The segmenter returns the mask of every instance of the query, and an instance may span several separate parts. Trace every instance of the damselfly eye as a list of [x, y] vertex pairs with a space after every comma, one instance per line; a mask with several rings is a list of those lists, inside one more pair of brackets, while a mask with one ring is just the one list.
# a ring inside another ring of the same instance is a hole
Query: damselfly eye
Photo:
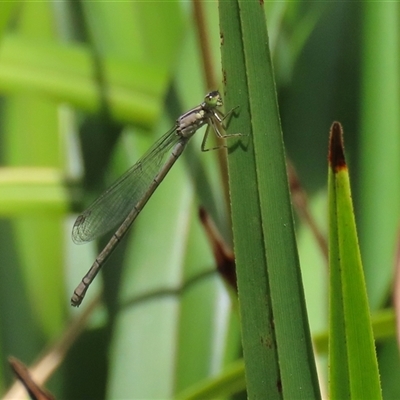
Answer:
[[207, 106], [212, 107], [218, 107], [222, 105], [222, 99], [220, 94], [218, 91], [214, 91], [209, 93], [205, 96], [205, 102]]

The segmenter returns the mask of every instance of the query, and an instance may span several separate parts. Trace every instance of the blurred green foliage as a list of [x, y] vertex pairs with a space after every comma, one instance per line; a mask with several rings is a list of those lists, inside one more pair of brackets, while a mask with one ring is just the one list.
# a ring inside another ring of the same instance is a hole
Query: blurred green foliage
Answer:
[[[191, 2], [0, 2], [0, 161], [0, 255], [0, 390], [4, 394], [13, 380], [6, 358], [11, 354], [29, 365], [50, 347], [94, 299], [103, 284], [104, 302], [92, 313], [83, 333], [76, 339], [61, 367], [54, 374], [46, 386], [59, 398], [167, 398], [219, 372], [240, 356], [240, 338], [236, 310], [232, 308], [225, 288], [216, 274], [206, 274], [189, 285], [184, 283], [215, 268], [212, 254], [196, 214], [199, 203], [208, 209], [226, 238], [230, 238], [228, 207], [217, 152], [199, 154], [200, 133], [136, 221], [131, 234], [105, 268], [81, 309], [73, 311], [68, 304], [71, 293], [96, 256], [97, 245], [74, 246], [69, 239], [74, 217], [123, 172], [169, 127], [180, 113], [199, 103], [210, 88], [222, 90], [217, 3], [203, 2], [210, 49], [209, 56], [220, 86], [208, 88], [204, 80], [204, 65]], [[267, 2], [266, 11], [286, 150], [309, 194], [311, 210], [322, 231], [327, 233], [327, 208], [326, 204], [328, 131], [333, 120], [340, 120], [344, 128], [363, 261], [372, 310], [377, 310], [387, 303], [391, 285], [400, 202], [399, 157], [400, 148], [399, 117], [398, 5], [394, 3], [353, 3]], [[298, 219], [298, 243], [312, 333], [327, 329], [327, 264], [308, 228]], [[384, 398], [399, 398], [399, 359], [393, 355], [394, 342], [387, 341], [378, 347]]]

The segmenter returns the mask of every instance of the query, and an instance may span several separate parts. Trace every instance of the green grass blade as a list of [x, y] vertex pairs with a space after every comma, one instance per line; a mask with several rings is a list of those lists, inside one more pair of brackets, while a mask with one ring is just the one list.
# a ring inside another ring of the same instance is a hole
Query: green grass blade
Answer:
[[[372, 325], [374, 337], [376, 342], [384, 342], [396, 336], [396, 322], [395, 313], [393, 309], [384, 309], [374, 314], [372, 320]], [[329, 336], [328, 331], [324, 331], [317, 334], [313, 336], [313, 340], [315, 349], [318, 354], [328, 353], [328, 342]]]
[[329, 185], [330, 223], [330, 362], [330, 397], [334, 399], [349, 398], [357, 399], [372, 398], [377, 399], [381, 398], [381, 393], [378, 368], [366, 290], [356, 230], [348, 172], [344, 156], [341, 127], [339, 123], [334, 123], [331, 130], [330, 151]]
[[274, 79], [268, 46], [268, 39], [262, 6], [256, 1], [242, 2], [220, 2], [220, 16], [224, 75], [227, 91], [227, 108], [240, 105], [240, 116], [231, 120], [230, 132], [240, 132], [251, 135], [243, 138], [230, 150], [229, 167], [233, 227], [242, 323], [243, 344], [248, 394], [249, 398], [261, 398], [267, 396], [271, 398], [294, 398], [300, 396], [304, 398], [320, 398], [307, 319], [294, 231], [281, 130], [277, 105]]
[[[279, 382], [278, 359], [271, 322], [273, 318], [269, 304], [259, 304], [259, 300], [270, 297], [266, 273], [266, 261], [264, 252], [263, 233], [260, 225], [261, 215], [256, 183], [257, 177], [253, 145], [249, 136], [240, 139], [241, 146], [230, 152], [229, 159], [229, 173], [233, 231], [242, 327], [242, 336], [248, 396], [251, 397], [265, 393], [274, 398], [279, 398], [278, 380]], [[240, 118], [232, 118], [230, 126], [230, 132], [242, 132], [251, 135], [251, 121], [245, 65], [242, 44], [238, 4], [234, 2], [220, 2], [220, 15], [221, 37], [223, 38], [222, 59], [227, 90], [226, 101], [227, 110], [240, 104]], [[242, 97], [239, 103], [234, 103], [237, 99], [229, 88], [231, 81], [235, 86], [235, 92], [241, 93]], [[233, 178], [241, 176], [246, 170], [246, 179], [235, 185]], [[229, 68], [231, 62], [235, 67]], [[269, 379], [262, 379], [267, 375]], [[238, 237], [243, 236], [239, 241]]]

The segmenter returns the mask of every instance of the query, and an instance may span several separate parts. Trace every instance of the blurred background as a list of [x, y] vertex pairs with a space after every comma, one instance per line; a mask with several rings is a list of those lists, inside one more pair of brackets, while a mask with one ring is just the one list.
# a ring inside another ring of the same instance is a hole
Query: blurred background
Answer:
[[[70, 307], [71, 294], [109, 237], [78, 247], [71, 242], [71, 231], [75, 218], [146, 151], [151, 144], [171, 127], [178, 116], [201, 102], [208, 91], [218, 89], [223, 93], [219, 47], [218, 6], [217, 2], [64, 2], [1, 2], [0, 10], [0, 393], [6, 393], [14, 379], [6, 358], [11, 355], [31, 366], [40, 361], [39, 378], [57, 398], [168, 398], [202, 380], [220, 373], [241, 355], [237, 308], [217, 272], [212, 251], [197, 214], [200, 204], [208, 211], [228, 245], [232, 246], [223, 151], [200, 153], [201, 133], [197, 134], [135, 223], [127, 239], [122, 242], [90, 289], [80, 309]], [[390, 306], [400, 217], [399, 8], [398, 3], [268, 2], [265, 7], [283, 131], [287, 154], [307, 195], [312, 218], [323, 238], [327, 233], [327, 149], [329, 129], [335, 119], [343, 125], [360, 242], [372, 313]], [[312, 334], [322, 334], [327, 329], [327, 257], [302, 216], [295, 212], [299, 250]], [[400, 398], [398, 352], [393, 327], [391, 336], [377, 344], [385, 398]], [[326, 353], [320, 353], [322, 380]]]

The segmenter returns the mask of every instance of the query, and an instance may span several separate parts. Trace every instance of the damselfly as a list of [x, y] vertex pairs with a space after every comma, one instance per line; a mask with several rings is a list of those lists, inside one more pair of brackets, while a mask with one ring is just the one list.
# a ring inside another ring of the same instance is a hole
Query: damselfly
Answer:
[[223, 121], [233, 110], [224, 115], [218, 108], [224, 105], [219, 91], [213, 91], [206, 95], [203, 103], [185, 113], [178, 118], [175, 125], [156, 142], [139, 161], [138, 161], [124, 174], [85, 211], [76, 219], [72, 233], [72, 238], [75, 243], [79, 244], [90, 241], [107, 232], [119, 224], [121, 224], [97, 258], [72, 295], [71, 302], [72, 306], [79, 306], [83, 299], [89, 286], [109, 256], [126, 233], [153, 193], [182, 153], [190, 139], [198, 129], [207, 124], [207, 128], [201, 146], [202, 151], [213, 150], [205, 148], [206, 140], [211, 128], [218, 138], [224, 138], [241, 135], [240, 133], [227, 135], [221, 133], [220, 128], [224, 128]]

